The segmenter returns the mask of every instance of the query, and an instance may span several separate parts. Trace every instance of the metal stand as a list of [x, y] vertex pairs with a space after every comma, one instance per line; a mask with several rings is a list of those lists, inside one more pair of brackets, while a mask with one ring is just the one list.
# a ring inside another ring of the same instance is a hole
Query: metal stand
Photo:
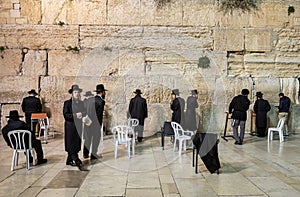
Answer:
[[227, 137], [231, 137], [234, 138], [234, 136], [232, 135], [228, 135], [226, 134], [227, 130], [228, 120], [233, 118], [229, 118], [229, 112], [225, 112], [226, 114], [225, 126], [223, 134], [223, 136], [220, 136], [226, 141], [227, 141], [229, 140], [225, 138]]

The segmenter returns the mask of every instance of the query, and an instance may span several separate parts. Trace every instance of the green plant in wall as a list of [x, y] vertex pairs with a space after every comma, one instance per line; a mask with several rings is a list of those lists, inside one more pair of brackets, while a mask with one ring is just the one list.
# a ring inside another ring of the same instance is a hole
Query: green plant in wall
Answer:
[[0, 46], [0, 52], [4, 51], [5, 49], [5, 47], [4, 46]]
[[65, 22], [61, 21], [60, 20], [57, 24], [61, 26], [65, 25]]
[[233, 10], [240, 10], [244, 12], [248, 12], [259, 9], [258, 8], [258, 4], [263, 0], [217, 0], [219, 5], [220, 10], [224, 12], [224, 13], [228, 13], [228, 12], [232, 13]]
[[170, 1], [172, 0], [154, 0], [154, 2], [155, 2], [157, 7], [160, 8], [161, 8], [167, 4], [172, 2]]
[[66, 52], [67, 51], [79, 52], [80, 49], [76, 46], [75, 47], [69, 46], [66, 48]]

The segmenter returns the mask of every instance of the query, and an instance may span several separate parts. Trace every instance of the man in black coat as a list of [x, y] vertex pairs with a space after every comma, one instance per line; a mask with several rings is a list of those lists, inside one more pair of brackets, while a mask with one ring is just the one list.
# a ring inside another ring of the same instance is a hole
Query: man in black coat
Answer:
[[[3, 127], [2, 132], [4, 139], [6, 142], [8, 146], [12, 147], [12, 146], [9, 140], [8, 134], [10, 131], [17, 130], [26, 130], [30, 131], [30, 129], [25, 122], [20, 120], [19, 118], [24, 116], [19, 116], [18, 111], [16, 110], [11, 110], [8, 117], [7, 115], [6, 118], [9, 118], [8, 123], [7, 125]], [[36, 165], [42, 164], [47, 162], [47, 159], [44, 159], [42, 147], [41, 142], [40, 140], [37, 140], [35, 135], [31, 130], [31, 138], [32, 146], [35, 150], [37, 154], [37, 160], [38, 160]], [[33, 159], [31, 155], [29, 156], [30, 163], [32, 163]], [[25, 142], [26, 147], [28, 147], [28, 143]], [[12, 142], [14, 143], [13, 139]]]
[[187, 107], [185, 117], [185, 128], [188, 130], [193, 131], [197, 130], [196, 112], [196, 108], [198, 108], [198, 104], [197, 100], [198, 98], [198, 94], [197, 90], [192, 90], [191, 93], [191, 97], [190, 95], [187, 99]]
[[181, 124], [181, 120], [182, 114], [181, 116], [182, 110], [181, 112], [182, 107], [181, 107], [182, 105], [178, 97], [179, 93], [179, 90], [178, 89], [174, 89], [171, 94], [172, 98], [172, 104], [171, 102], [170, 107], [173, 112], [172, 111], [172, 116], [171, 121], [174, 122], [178, 122], [176, 123]]
[[[29, 96], [23, 99], [21, 106], [22, 106], [22, 109], [25, 114], [25, 118], [28, 128], [31, 128], [31, 114], [34, 113], [38, 113], [42, 112], [42, 105], [40, 99], [36, 97], [39, 94], [33, 89], [29, 91], [28, 92]], [[33, 122], [32, 126], [33, 130], [34, 135], [35, 133], [35, 131], [37, 122]]]
[[[245, 127], [247, 116], [247, 109], [248, 111], [250, 105], [250, 101], [247, 96], [249, 95], [249, 90], [247, 89], [243, 89], [241, 93], [241, 95], [235, 96], [232, 100], [229, 106], [229, 114], [232, 114], [231, 118], [233, 119], [233, 132], [235, 140], [235, 144], [242, 145], [243, 143], [244, 136], [245, 132]], [[238, 128], [240, 125], [240, 135], [238, 135]]]
[[84, 106], [83, 101], [80, 100], [80, 93], [82, 92], [82, 88], [81, 90], [78, 85], [72, 85], [71, 90], [70, 88], [68, 92], [72, 95], [71, 99], [67, 100], [64, 103], [63, 110], [63, 114], [65, 121], [65, 125], [64, 123], [65, 129], [65, 150], [68, 154], [66, 165], [76, 166], [80, 169], [82, 169], [83, 165], [81, 160], [79, 159], [78, 154], [78, 153], [81, 149], [82, 124], [82, 119], [86, 114]]
[[267, 112], [270, 111], [271, 108], [269, 103], [267, 100], [263, 99], [263, 93], [261, 92], [257, 92], [256, 95], [257, 99], [255, 102], [254, 107], [253, 109], [256, 115], [256, 122], [257, 136], [260, 137], [264, 137], [266, 136], [267, 120]]
[[141, 91], [140, 89], [136, 89], [136, 90], [134, 93], [136, 94], [135, 97], [130, 100], [129, 109], [129, 111], [131, 118], [135, 118], [139, 120], [139, 125], [136, 127], [134, 132], [138, 132], [138, 138], [137, 136], [138, 142], [142, 142], [143, 137], [144, 125], [144, 121], [148, 116], [147, 104], [146, 99], [141, 97], [142, 92]]
[[[92, 120], [92, 124], [89, 126], [85, 125], [85, 132], [84, 136], [85, 140], [84, 144], [83, 157], [88, 159], [90, 151], [91, 153], [90, 159], [93, 160], [98, 159], [99, 157], [97, 153], [99, 145], [100, 145], [101, 132], [103, 121], [103, 112], [104, 112], [106, 89], [105, 89], [103, 84], [98, 84], [95, 91], [97, 95], [94, 97], [88, 98], [85, 103], [86, 103], [86, 107], [87, 113], [91, 120]], [[91, 147], [91, 152], [90, 150]]]

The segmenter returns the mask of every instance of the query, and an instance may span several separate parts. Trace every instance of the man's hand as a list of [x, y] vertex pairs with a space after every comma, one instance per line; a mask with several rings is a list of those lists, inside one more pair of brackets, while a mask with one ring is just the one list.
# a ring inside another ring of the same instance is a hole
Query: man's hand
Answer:
[[76, 114], [77, 118], [80, 119], [82, 118], [82, 114], [83, 113], [79, 112], [77, 113]]

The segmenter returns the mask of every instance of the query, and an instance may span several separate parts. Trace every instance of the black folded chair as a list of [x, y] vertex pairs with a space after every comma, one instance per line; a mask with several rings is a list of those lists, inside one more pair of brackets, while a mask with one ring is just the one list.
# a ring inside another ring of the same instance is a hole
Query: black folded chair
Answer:
[[197, 175], [198, 171], [198, 154], [199, 154], [204, 164], [211, 174], [215, 173], [219, 174], [219, 169], [221, 168], [219, 159], [218, 154], [218, 141], [219, 143], [218, 135], [213, 133], [196, 133], [194, 137], [193, 138], [193, 160], [192, 158], [193, 163], [193, 167], [195, 167], [195, 172]]
[[164, 122], [164, 126], [162, 127], [161, 136], [161, 141], [163, 151], [164, 149], [164, 137], [166, 136], [170, 137], [174, 137], [174, 132], [172, 126], [171, 127], [171, 122]]

